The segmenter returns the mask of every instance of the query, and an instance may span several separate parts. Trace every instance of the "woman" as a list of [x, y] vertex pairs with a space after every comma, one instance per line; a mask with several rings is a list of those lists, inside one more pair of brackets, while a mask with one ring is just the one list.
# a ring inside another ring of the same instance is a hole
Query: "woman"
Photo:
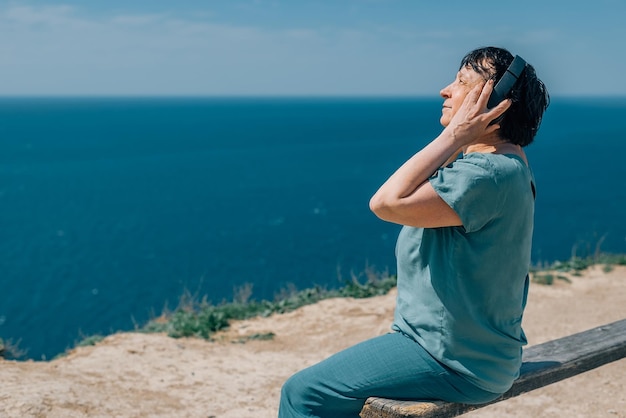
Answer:
[[472, 51], [463, 58], [455, 80], [440, 92], [444, 102], [440, 121], [444, 128], [441, 134], [399, 168], [380, 188], [371, 199], [370, 208], [380, 219], [403, 225], [396, 247], [398, 286], [397, 304], [391, 333], [358, 344], [292, 376], [283, 386], [279, 417], [357, 417], [366, 399], [371, 396], [418, 400], [437, 399], [454, 402], [483, 403], [494, 399], [509, 389], [520, 370], [522, 347], [527, 342], [520, 324], [527, 294], [534, 207], [534, 182], [523, 147], [532, 142], [549, 102], [547, 91], [531, 66], [526, 65], [508, 98], [489, 110], [487, 104], [494, 85], [503, 75], [515, 57], [503, 48], [488, 47]]

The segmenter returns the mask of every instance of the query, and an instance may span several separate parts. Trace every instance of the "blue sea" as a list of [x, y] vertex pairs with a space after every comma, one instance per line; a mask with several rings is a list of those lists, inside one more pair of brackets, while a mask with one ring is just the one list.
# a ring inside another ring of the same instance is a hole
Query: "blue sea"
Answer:
[[[1, 98], [0, 107], [0, 338], [16, 341], [30, 359], [48, 359], [70, 347], [83, 336], [133, 329], [167, 307], [174, 309], [181, 294], [187, 290], [217, 303], [232, 299], [234, 289], [250, 282], [255, 299], [269, 299], [286, 287], [336, 286], [369, 268], [395, 273], [394, 246], [399, 227], [379, 220], [368, 210], [369, 197], [395, 168], [439, 133], [440, 98]], [[602, 251], [626, 254], [626, 98], [553, 98], [536, 141], [527, 150], [538, 185], [533, 262], [539, 264]]]

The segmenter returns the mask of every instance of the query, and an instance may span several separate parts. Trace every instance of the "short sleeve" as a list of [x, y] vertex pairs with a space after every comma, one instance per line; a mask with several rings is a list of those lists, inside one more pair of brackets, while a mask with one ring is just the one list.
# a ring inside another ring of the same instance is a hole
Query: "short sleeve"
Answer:
[[457, 214], [461, 220], [466, 232], [473, 232], [479, 230], [498, 215], [499, 211], [498, 192], [493, 168], [487, 160], [460, 158], [448, 166], [440, 168], [429, 180], [431, 185], [438, 194]]

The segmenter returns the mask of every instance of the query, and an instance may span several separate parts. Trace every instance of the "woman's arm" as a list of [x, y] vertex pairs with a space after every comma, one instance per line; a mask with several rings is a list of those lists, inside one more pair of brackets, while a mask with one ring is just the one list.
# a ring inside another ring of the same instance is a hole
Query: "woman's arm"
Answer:
[[380, 219], [404, 225], [430, 228], [448, 226], [457, 226], [462, 224], [457, 214], [438, 195], [427, 180], [437, 169], [449, 161], [461, 149], [481, 138], [494, 134], [499, 128], [498, 124], [488, 125], [491, 121], [503, 113], [511, 105], [509, 100], [504, 101], [487, 112], [486, 104], [493, 87], [492, 81], [485, 84], [476, 86], [466, 97], [463, 103], [448, 125], [439, 136], [407, 161], [383, 184], [370, 200], [370, 208]]
[[383, 184], [370, 200], [370, 209], [380, 218], [387, 221], [410, 226], [429, 227], [462, 225], [458, 215], [442, 200], [426, 180], [453, 155], [459, 148], [455, 143], [452, 136], [445, 130], [439, 136], [407, 161]]

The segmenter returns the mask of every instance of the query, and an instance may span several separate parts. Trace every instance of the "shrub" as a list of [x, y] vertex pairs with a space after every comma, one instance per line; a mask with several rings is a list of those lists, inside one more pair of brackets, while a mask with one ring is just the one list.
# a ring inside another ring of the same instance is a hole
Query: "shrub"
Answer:
[[12, 340], [4, 340], [0, 338], [0, 357], [9, 360], [17, 360], [22, 358], [26, 356], [27, 352], [19, 348], [19, 340], [17, 343], [13, 343]]

